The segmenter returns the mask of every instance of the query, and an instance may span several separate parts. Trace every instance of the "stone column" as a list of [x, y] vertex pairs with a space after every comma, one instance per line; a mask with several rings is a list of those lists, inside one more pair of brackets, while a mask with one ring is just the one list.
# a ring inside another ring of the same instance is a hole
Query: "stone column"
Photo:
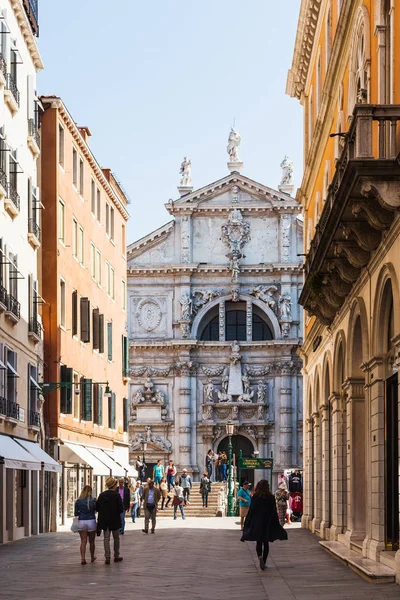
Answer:
[[193, 368], [193, 363], [186, 359], [176, 363], [176, 371], [180, 378], [178, 386], [179, 400], [179, 465], [181, 469], [186, 468], [190, 471], [192, 466], [191, 453], [191, 372]]
[[15, 537], [15, 533], [16, 511], [16, 505], [14, 493], [15, 487], [15, 470], [7, 467], [6, 472], [6, 518], [7, 538], [8, 541], [14, 541]]
[[313, 486], [312, 477], [312, 439], [313, 421], [311, 417], [305, 419], [304, 424], [304, 461], [303, 480], [304, 498], [303, 505], [302, 528], [308, 528], [313, 515], [312, 514], [312, 484]]
[[343, 388], [347, 395], [346, 402], [347, 408], [346, 412], [347, 438], [347, 526], [346, 539], [349, 549], [352, 540], [364, 540], [365, 534], [366, 497], [365, 444], [364, 379], [352, 379], [346, 379]]
[[180, 222], [181, 224], [181, 263], [190, 263], [192, 258], [191, 239], [191, 215], [183, 215]]
[[292, 415], [293, 411], [292, 402], [292, 368], [293, 366], [291, 362], [281, 364], [281, 381], [280, 414], [280, 463], [282, 468], [286, 468], [292, 466], [293, 462], [292, 457], [292, 434], [293, 430], [292, 423]]
[[332, 488], [331, 493], [333, 498], [332, 509], [332, 520], [330, 538], [332, 540], [337, 540], [338, 535], [342, 533], [344, 525], [343, 520], [343, 508], [342, 504], [343, 498], [343, 459], [344, 455], [343, 442], [343, 411], [342, 407], [343, 401], [341, 395], [334, 392], [329, 398], [332, 408], [332, 447], [333, 451], [332, 460], [332, 479], [331, 477]]
[[[23, 496], [23, 511], [24, 533], [25, 537], [29, 537], [31, 534], [31, 516], [32, 510], [31, 497], [31, 493], [33, 473], [37, 481], [38, 472], [27, 470], [26, 473], [26, 486], [24, 487], [22, 492]], [[37, 519], [37, 509], [35, 516]]]
[[375, 31], [375, 35], [378, 39], [378, 103], [383, 104], [387, 103], [386, 94], [386, 25], [377, 25]]
[[225, 301], [220, 301], [219, 304], [219, 341], [225, 341]]
[[366, 476], [368, 481], [367, 490], [366, 513], [366, 534], [363, 544], [363, 555], [375, 561], [378, 560], [380, 552], [385, 550], [385, 500], [384, 496], [385, 484], [385, 411], [384, 407], [385, 401], [385, 371], [383, 358], [379, 356], [373, 358], [363, 366], [366, 377], [366, 386], [367, 406], [369, 406], [369, 414], [367, 414], [366, 461], [367, 465]]
[[313, 451], [313, 458], [314, 464], [313, 473], [314, 475], [312, 485], [313, 485], [314, 509], [314, 513], [311, 528], [313, 532], [319, 530], [322, 517], [322, 502], [321, 479], [321, 444], [320, 421], [320, 416], [318, 412], [312, 414], [314, 432], [313, 430], [313, 442], [314, 446]]
[[320, 406], [321, 450], [322, 448], [321, 459], [321, 498], [322, 502], [321, 511], [321, 515], [320, 534], [323, 539], [329, 539], [330, 516], [329, 514], [330, 492], [329, 486], [330, 482], [329, 463], [330, 446], [329, 443], [329, 404], [325, 404]]

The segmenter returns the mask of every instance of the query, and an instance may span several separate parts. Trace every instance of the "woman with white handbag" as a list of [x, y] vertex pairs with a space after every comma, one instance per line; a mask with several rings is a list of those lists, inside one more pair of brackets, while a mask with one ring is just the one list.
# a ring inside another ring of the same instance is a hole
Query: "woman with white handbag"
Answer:
[[95, 512], [95, 499], [92, 495], [92, 490], [91, 486], [87, 485], [82, 489], [82, 491], [75, 503], [75, 515], [78, 519], [77, 524], [75, 521], [70, 529], [79, 532], [81, 542], [80, 546], [81, 558], [81, 564], [86, 565], [86, 552], [87, 540], [89, 539], [90, 552], [91, 556], [91, 562], [96, 561], [95, 550], [95, 539], [97, 527]]

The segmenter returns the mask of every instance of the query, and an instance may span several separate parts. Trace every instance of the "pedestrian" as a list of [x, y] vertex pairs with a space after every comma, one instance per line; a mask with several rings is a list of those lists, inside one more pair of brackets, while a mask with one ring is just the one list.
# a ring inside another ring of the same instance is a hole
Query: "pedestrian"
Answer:
[[154, 466], [153, 471], [153, 476], [154, 484], [158, 487], [160, 483], [163, 476], [164, 478], [164, 467], [161, 463], [161, 460], [158, 460], [156, 465]]
[[227, 463], [228, 461], [226, 453], [223, 451], [221, 454], [220, 462], [220, 466], [221, 472], [222, 481], [226, 482], [227, 480]]
[[215, 478], [217, 482], [221, 482], [222, 480], [222, 464], [221, 462], [222, 452], [218, 452], [218, 455], [216, 456], [214, 466], [215, 464]]
[[215, 461], [214, 454], [212, 450], [210, 449], [207, 454], [206, 457], [206, 466], [207, 476], [210, 482], [211, 482], [212, 478], [212, 474], [213, 464]]
[[289, 495], [287, 491], [286, 484], [285, 482], [281, 482], [275, 494], [275, 498], [277, 506], [279, 521], [282, 527], [285, 523], [285, 519], [287, 511]]
[[240, 524], [241, 530], [243, 530], [244, 524], [245, 519], [248, 513], [250, 507], [251, 499], [250, 490], [249, 492], [250, 485], [248, 481], [244, 481], [244, 482], [237, 495], [238, 499], [240, 520]]
[[271, 493], [269, 484], [267, 480], [260, 480], [257, 484], [251, 502], [250, 509], [246, 517], [241, 541], [256, 541], [256, 550], [261, 569], [265, 571], [267, 557], [269, 552], [269, 543], [278, 540], [287, 540], [287, 533], [279, 523], [274, 495]]
[[138, 472], [139, 478], [141, 482], [145, 481], [146, 470], [146, 466], [139, 455], [138, 454], [137, 459], [135, 465], [136, 469]]
[[138, 502], [137, 513], [136, 515], [139, 519], [141, 512], [142, 501], [144, 486], [143, 488], [143, 484], [140, 480], [138, 481], [137, 481], [136, 485], [138, 496]]
[[167, 476], [168, 492], [170, 491], [171, 487], [173, 487], [175, 483], [175, 476], [177, 472], [176, 468], [173, 461], [171, 459], [167, 468]]
[[187, 474], [187, 469], [183, 469], [180, 479], [179, 483], [183, 490], [183, 494], [184, 502], [185, 505], [191, 503], [189, 502], [190, 498], [190, 492], [192, 485], [191, 477]]
[[130, 491], [124, 480], [125, 479], [120, 478], [118, 482], [118, 492], [121, 498], [123, 505], [123, 510], [121, 514], [121, 526], [120, 531], [121, 535], [124, 535], [125, 525], [125, 516], [126, 512], [130, 509]]
[[177, 518], [177, 510], [178, 506], [179, 506], [181, 514], [183, 520], [185, 519], [184, 510], [184, 504], [183, 489], [180, 485], [176, 484], [174, 488], [173, 503], [174, 513], [173, 517], [175, 521]]
[[211, 490], [211, 482], [208, 475], [208, 471], [204, 471], [202, 479], [201, 477], [200, 486], [200, 492], [202, 496], [202, 501], [203, 507], [207, 508], [208, 506], [208, 496]]
[[167, 500], [165, 504], [165, 508], [168, 508], [171, 501], [173, 501], [173, 499], [175, 495], [175, 485], [167, 494]]
[[144, 533], [148, 534], [149, 526], [150, 519], [152, 524], [151, 533], [154, 534], [155, 532], [156, 520], [156, 515], [157, 511], [158, 503], [160, 499], [161, 493], [159, 489], [155, 488], [154, 481], [150, 480], [147, 485], [144, 489], [143, 496], [143, 507], [145, 519], [145, 523], [143, 531]]
[[160, 483], [161, 501], [161, 510], [164, 510], [164, 504], [168, 496], [168, 488], [165, 477], [163, 477]]
[[87, 541], [89, 538], [89, 544], [92, 563], [96, 560], [95, 551], [95, 539], [97, 527], [95, 513], [95, 499], [92, 495], [92, 489], [90, 485], [85, 485], [78, 499], [76, 500], [74, 514], [79, 519], [78, 526], [78, 530], [81, 542], [80, 547], [82, 565], [86, 564], [86, 551]]
[[130, 512], [133, 524], [137, 521], [136, 520], [139, 501], [139, 496], [138, 489], [136, 484], [133, 484], [130, 489]]
[[124, 559], [119, 555], [120, 541], [121, 515], [123, 511], [123, 505], [121, 496], [117, 490], [118, 486], [118, 480], [110, 475], [105, 482], [106, 490], [100, 494], [96, 502], [96, 509], [98, 513], [98, 528], [104, 532], [105, 564], [110, 564], [111, 553], [110, 544], [110, 537], [112, 532], [114, 544], [114, 562], [119, 562]]

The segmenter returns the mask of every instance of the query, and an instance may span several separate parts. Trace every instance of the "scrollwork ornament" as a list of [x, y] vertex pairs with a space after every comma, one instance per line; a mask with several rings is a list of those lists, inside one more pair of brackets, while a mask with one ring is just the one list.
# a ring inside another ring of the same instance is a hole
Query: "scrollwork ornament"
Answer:
[[142, 329], [150, 332], [157, 328], [161, 322], [162, 316], [162, 311], [159, 305], [153, 298], [148, 298], [143, 300], [139, 303], [137, 308], [136, 315], [138, 322]]
[[224, 372], [225, 366], [223, 365], [215, 367], [213, 367], [206, 365], [201, 365], [201, 368], [204, 374], [208, 377], [215, 377], [220, 376]]

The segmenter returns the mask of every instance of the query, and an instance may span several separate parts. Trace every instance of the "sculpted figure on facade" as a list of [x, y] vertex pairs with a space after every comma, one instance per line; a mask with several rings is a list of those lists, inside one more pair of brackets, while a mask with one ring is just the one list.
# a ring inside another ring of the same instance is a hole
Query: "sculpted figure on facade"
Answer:
[[192, 301], [190, 296], [188, 293], [184, 293], [181, 298], [180, 300], [181, 308], [181, 318], [184, 320], [191, 320], [192, 305]]
[[228, 267], [232, 272], [232, 276], [231, 279], [232, 283], [237, 283], [238, 281], [240, 270], [240, 261], [242, 256], [240, 252], [237, 250], [233, 250], [231, 254], [230, 252], [229, 255], [230, 261]]
[[213, 429], [213, 443], [214, 443], [223, 435], [225, 431], [225, 427], [221, 426], [215, 426]]
[[191, 186], [192, 182], [191, 175], [191, 161], [187, 158], [189, 157], [185, 156], [181, 164], [180, 172], [181, 176], [181, 178], [180, 185], [184, 187]]
[[249, 394], [251, 390], [250, 385], [250, 380], [246, 372], [245, 372], [243, 376], [242, 377], [243, 386], [244, 392], [245, 394]]
[[239, 362], [241, 361], [242, 356], [240, 353], [240, 346], [239, 344], [236, 340], [232, 343], [231, 348], [231, 352], [230, 359], [233, 365], [235, 365]]
[[153, 390], [153, 385], [152, 381], [150, 377], [146, 377], [146, 378], [144, 386], [144, 392], [152, 392]]
[[286, 154], [283, 160], [280, 165], [282, 169], [282, 176], [280, 185], [289, 185], [293, 184], [293, 163]]
[[236, 405], [235, 404], [232, 408], [232, 419], [234, 420], [238, 420], [239, 418], [239, 407]]
[[238, 152], [240, 147], [241, 141], [241, 137], [239, 133], [232, 127], [228, 139], [227, 152], [229, 156], [230, 162], [240, 162], [240, 157], [239, 159]]
[[195, 314], [206, 304], [212, 300], [216, 297], [220, 296], [223, 292], [220, 290], [213, 290], [210, 289], [206, 290], [195, 291], [193, 301], [192, 312]]
[[218, 390], [217, 393], [218, 398], [220, 403], [227, 403], [232, 402], [232, 396], [229, 394], [223, 391]]
[[209, 404], [203, 404], [203, 419], [206, 420], [212, 420], [213, 418], [213, 406]]
[[209, 381], [204, 385], [204, 394], [205, 400], [209, 402], [213, 402], [214, 400], [214, 396], [213, 398], [214, 392], [214, 386], [211, 380], [207, 380]]
[[257, 419], [259, 420], [263, 420], [264, 418], [264, 408], [263, 406], [259, 406], [257, 410]]
[[265, 303], [276, 313], [277, 302], [276, 295], [278, 289], [275, 285], [268, 286], [256, 285], [249, 293], [253, 295]]
[[151, 428], [150, 426], [146, 426], [145, 431], [145, 440], [148, 442], [152, 441], [152, 433]]
[[235, 286], [233, 286], [231, 290], [231, 297], [233, 302], [239, 302], [239, 297], [240, 291], [239, 287]]
[[164, 404], [165, 402], [165, 397], [163, 393], [158, 389], [156, 389], [155, 392], [153, 401], [160, 404]]
[[250, 389], [251, 390], [247, 393], [244, 393], [239, 396], [238, 399], [239, 402], [252, 402], [252, 398], [254, 397], [254, 390]]
[[266, 395], [267, 387], [261, 379], [258, 383], [257, 388], [257, 402], [261, 403], [265, 403], [264, 402]]
[[279, 315], [280, 319], [291, 319], [291, 306], [292, 302], [290, 294], [286, 292], [280, 296], [279, 301]]
[[142, 390], [138, 390], [134, 396], [133, 401], [134, 404], [138, 404], [144, 402], [145, 402], [145, 398], [143, 394]]
[[229, 368], [227, 365], [224, 369], [222, 376], [222, 392], [226, 394], [228, 390], [229, 380]]
[[223, 242], [227, 245], [231, 252], [235, 251], [239, 252], [241, 259], [242, 257], [241, 251], [245, 244], [250, 241], [250, 224], [244, 220], [243, 216], [239, 208], [234, 208], [229, 214], [227, 222], [224, 223], [221, 228]]

